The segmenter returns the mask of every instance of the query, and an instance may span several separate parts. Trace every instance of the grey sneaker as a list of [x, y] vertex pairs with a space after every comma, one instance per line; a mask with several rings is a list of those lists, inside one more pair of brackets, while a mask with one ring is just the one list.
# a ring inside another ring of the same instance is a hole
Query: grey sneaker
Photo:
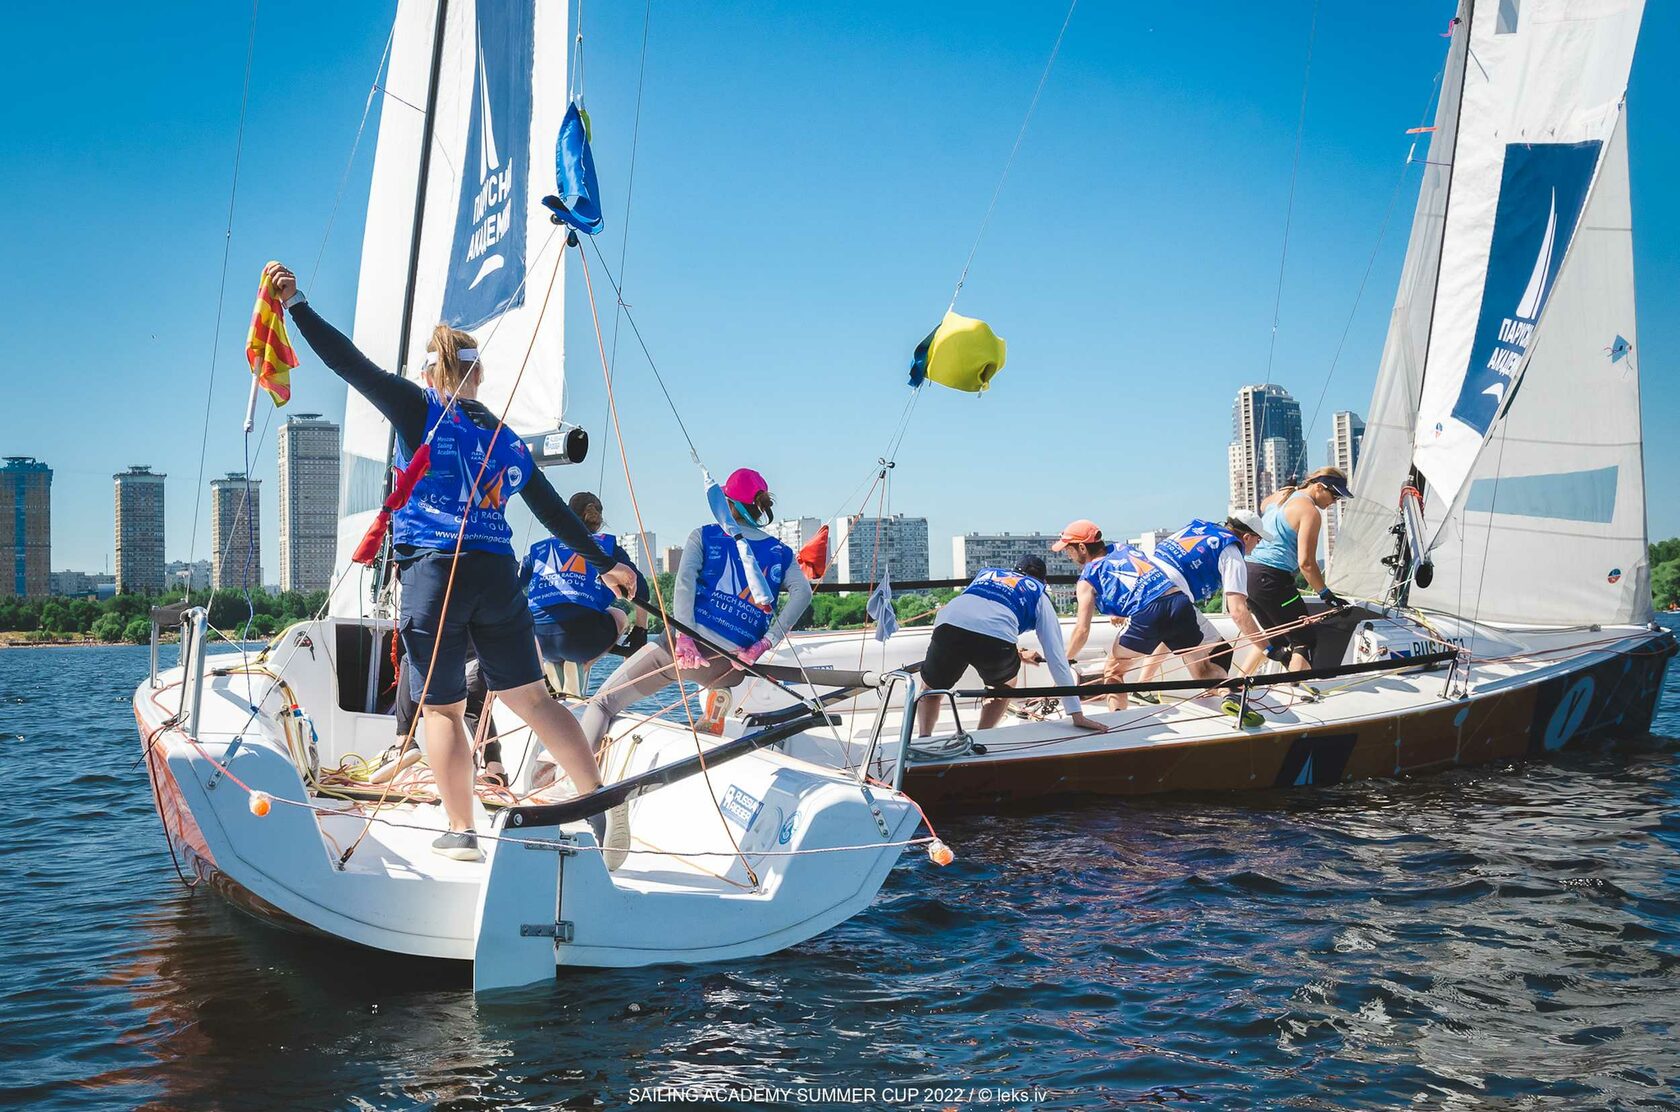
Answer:
[[478, 847], [475, 831], [446, 831], [432, 842], [433, 852], [445, 857], [457, 860], [475, 862], [484, 860], [484, 855]]

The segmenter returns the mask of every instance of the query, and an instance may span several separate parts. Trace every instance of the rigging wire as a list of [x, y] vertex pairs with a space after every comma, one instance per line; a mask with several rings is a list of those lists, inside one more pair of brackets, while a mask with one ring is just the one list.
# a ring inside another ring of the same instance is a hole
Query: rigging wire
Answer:
[[1321, 0], [1314, 0], [1304, 67], [1297, 129], [1292, 160], [1282, 244], [1267, 357], [1265, 383], [1270, 384], [1274, 361], [1292, 222], [1310, 87], [1310, 75]]
[[[644, 14], [636, 96], [621, 237], [618, 273], [619, 281], [623, 283], [626, 267], [628, 246], [644, 89], [651, 11], [651, 0], [646, 0]], [[612, 335], [607, 372], [607, 382], [610, 387], [617, 356], [621, 319], [626, 309], [621, 290], [615, 287], [615, 307]], [[596, 490], [603, 486], [606, 464], [606, 453], [602, 452]]]
[[968, 254], [951, 297], [947, 312], [952, 310], [964, 285], [980, 245], [985, 235], [1011, 168], [1019, 151], [1057, 57], [1067, 30], [1079, 0], [1071, 0], [1068, 9], [1002, 170], [993, 191], [979, 229]]
[[[203, 478], [220, 336], [225, 303], [226, 283], [231, 251], [231, 235], [234, 218], [253, 63], [257, 21], [260, 0], [253, 0], [251, 13], [236, 140], [236, 147], [224, 235], [224, 249], [222, 258], [205, 405], [195, 491], [193, 523], [189, 548], [189, 565], [196, 550], [196, 539], [202, 499]], [[190, 599], [192, 576], [188, 574], [184, 597]]]

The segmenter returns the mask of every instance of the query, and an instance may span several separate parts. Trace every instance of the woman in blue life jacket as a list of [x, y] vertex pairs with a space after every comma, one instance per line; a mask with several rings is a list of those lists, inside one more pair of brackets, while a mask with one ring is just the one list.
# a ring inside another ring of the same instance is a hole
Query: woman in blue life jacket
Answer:
[[[734, 687], [746, 676], [737, 661], [753, 662], [788, 633], [808, 609], [813, 592], [791, 549], [762, 529], [773, 520], [773, 498], [763, 477], [751, 469], [738, 469], [723, 482], [721, 492], [730, 528], [717, 521], [697, 528], [687, 537], [674, 586], [670, 615], [684, 626], [698, 630], [711, 645], [703, 645], [675, 629], [631, 655], [602, 685], [580, 716], [586, 739], [598, 748], [615, 718], [633, 703], [680, 679], [711, 689]], [[776, 597], [785, 593], [786, 599], [773, 615]]]
[[[614, 605], [617, 595], [601, 581], [600, 574], [582, 555], [552, 536], [534, 543], [520, 566], [540, 653], [545, 662], [562, 666], [570, 675], [564, 685], [569, 693], [580, 696], [585, 692], [591, 665], [621, 641], [633, 649], [646, 643], [646, 611], [635, 607], [628, 612]], [[568, 504], [583, 523], [598, 546], [617, 562], [633, 567], [633, 563], [616, 536], [603, 532], [603, 507], [599, 497], [590, 492], [575, 492]], [[637, 571], [634, 598], [644, 603], [648, 596], [646, 581]]]
[[[1016, 563], [1013, 569], [983, 568], [964, 591], [940, 608], [921, 670], [923, 685], [930, 691], [950, 690], [971, 666], [989, 689], [1014, 686], [1022, 663], [1046, 663], [1057, 686], [1074, 687], [1079, 682], [1068, 663], [1058, 616], [1044, 582], [1047, 572], [1043, 558], [1029, 554]], [[918, 736], [927, 737], [932, 733], [945, 698], [924, 695], [917, 705]], [[1067, 696], [1061, 701], [1071, 723], [1081, 729], [1104, 733], [1108, 728], [1084, 715], [1078, 697]], [[983, 703], [977, 724], [980, 730], [992, 729], [1001, 720], [1010, 700], [996, 697]], [[1017, 638], [1028, 631], [1034, 632], [1043, 655], [1020, 648]]]
[[[1075, 628], [1069, 639], [1070, 657], [1083, 647], [1095, 612], [1125, 619], [1125, 625], [1112, 644], [1103, 676], [1105, 683], [1125, 683], [1132, 668], [1156, 656], [1163, 646], [1170, 652], [1186, 652], [1203, 644], [1203, 634], [1191, 596], [1154, 565], [1145, 553], [1131, 545], [1105, 545], [1095, 524], [1085, 519], [1068, 525], [1051, 549], [1065, 552], [1081, 570], [1076, 587], [1077, 612]], [[1225, 673], [1204, 654], [1190, 654], [1183, 659], [1193, 678], [1215, 680]], [[1128, 705], [1127, 692], [1108, 695], [1110, 709], [1123, 709]]]
[[[1270, 536], [1248, 556], [1249, 604], [1264, 632], [1292, 625], [1272, 638], [1274, 647], [1288, 651], [1288, 671], [1308, 670], [1316, 643], [1316, 628], [1304, 622], [1309, 612], [1295, 579], [1297, 571], [1328, 607], [1336, 608], [1347, 604], [1328, 587], [1317, 559], [1323, 510], [1350, 494], [1345, 473], [1332, 466], [1313, 472], [1299, 487], [1287, 486], [1261, 502], [1262, 520]], [[1264, 645], [1256, 644], [1239, 663], [1239, 670], [1251, 674], [1267, 653]]]
[[[434, 772], [448, 827], [433, 843], [434, 852], [459, 860], [483, 860], [474, 831], [473, 760], [464, 724], [467, 646], [474, 644], [488, 688], [529, 726], [583, 794], [601, 786], [599, 770], [574, 718], [547, 695], [504, 507], [511, 494], [520, 493], [539, 521], [596, 567], [610, 588], [626, 594], [635, 588], [635, 571], [603, 553], [536, 466], [524, 444], [475, 398], [484, 373], [473, 337], [440, 324], [433, 332], [424, 361], [425, 387], [376, 366], [307, 304], [291, 271], [275, 262], [266, 271], [301, 334], [324, 363], [379, 410], [396, 432], [399, 468], [425, 443], [431, 443], [431, 464], [407, 503], [393, 514], [391, 541], [401, 587], [398, 624], [404, 650], [414, 665], [407, 677], [421, 706], [427, 759]], [[597, 823], [600, 840], [610, 851], [630, 844], [625, 809], [619, 806]]]

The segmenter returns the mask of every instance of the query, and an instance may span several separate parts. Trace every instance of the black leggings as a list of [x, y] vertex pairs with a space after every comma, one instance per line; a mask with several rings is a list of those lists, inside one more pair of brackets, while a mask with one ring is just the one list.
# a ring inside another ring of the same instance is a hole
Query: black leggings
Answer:
[[[1247, 560], [1248, 602], [1258, 624], [1263, 631], [1299, 622], [1308, 617], [1309, 612], [1293, 573]], [[1306, 655], [1310, 667], [1316, 643], [1316, 628], [1311, 625], [1301, 625], [1271, 638], [1271, 648]]]

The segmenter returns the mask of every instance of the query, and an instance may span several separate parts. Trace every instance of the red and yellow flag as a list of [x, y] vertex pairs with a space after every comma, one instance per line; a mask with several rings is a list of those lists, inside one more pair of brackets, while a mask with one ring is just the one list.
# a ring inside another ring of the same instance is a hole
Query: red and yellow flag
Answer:
[[248, 362], [261, 387], [270, 395], [277, 407], [285, 404], [290, 398], [289, 371], [300, 363], [287, 335], [283, 304], [266, 272], [260, 283], [246, 348]]

